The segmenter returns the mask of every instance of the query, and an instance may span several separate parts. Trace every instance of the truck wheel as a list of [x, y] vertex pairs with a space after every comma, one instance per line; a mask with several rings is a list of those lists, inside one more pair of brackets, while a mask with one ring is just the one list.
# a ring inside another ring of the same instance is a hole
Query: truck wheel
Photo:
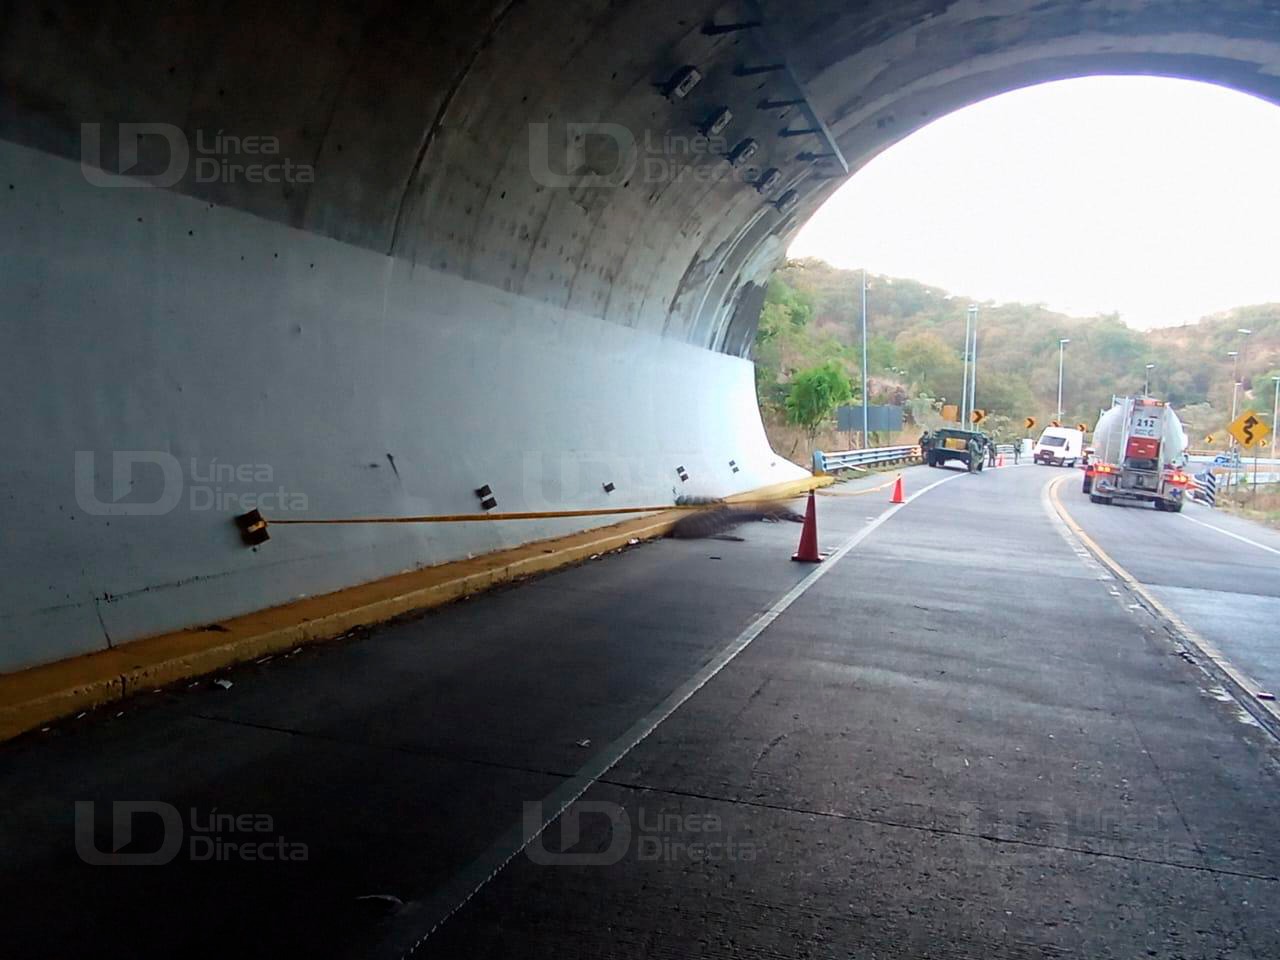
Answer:
[[1183, 501], [1179, 500], [1180, 501], [1167, 503], [1165, 508], [1167, 512], [1178, 513], [1182, 511], [1184, 505]]
[[1082, 491], [1085, 494], [1091, 494], [1093, 486], [1093, 478], [1086, 474], [1083, 480]]

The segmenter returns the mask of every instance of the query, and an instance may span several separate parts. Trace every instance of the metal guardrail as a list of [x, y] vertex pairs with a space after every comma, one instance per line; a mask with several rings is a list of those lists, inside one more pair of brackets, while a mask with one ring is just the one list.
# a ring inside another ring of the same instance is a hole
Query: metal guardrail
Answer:
[[815, 474], [834, 473], [842, 470], [909, 462], [921, 459], [921, 451], [918, 445], [871, 448], [835, 453], [813, 452], [813, 470]]
[[[1280, 482], [1280, 459], [1259, 457], [1256, 461], [1246, 453], [1231, 460], [1230, 455], [1194, 454], [1188, 456], [1188, 471], [1193, 467], [1203, 468], [1196, 473], [1209, 472], [1216, 473], [1220, 479], [1219, 486], [1230, 487], [1256, 483], [1269, 483]], [[1227, 457], [1229, 462], [1223, 463], [1218, 461], [1219, 456]]]
[[[1214, 455], [1196, 454], [1189, 455], [1187, 459], [1189, 463], [1229, 468], [1234, 465], [1241, 468], [1246, 467], [1252, 469], [1256, 459], [1246, 453], [1237, 457], [1233, 463], [1229, 454]], [[1264, 469], [1268, 472], [1276, 472], [1280, 467], [1280, 458], [1274, 459], [1263, 457], [1258, 457], [1256, 462], [1260, 470]], [[1226, 458], [1227, 462], [1221, 463], [1216, 459], [1220, 456]]]

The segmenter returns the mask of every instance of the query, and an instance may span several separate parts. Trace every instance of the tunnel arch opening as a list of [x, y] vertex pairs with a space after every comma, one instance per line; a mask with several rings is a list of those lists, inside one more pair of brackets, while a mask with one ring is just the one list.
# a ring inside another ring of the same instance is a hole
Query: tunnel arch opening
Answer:
[[[1043, 302], [1075, 316], [1118, 313], [1141, 327], [1177, 325], [1244, 303], [1261, 303], [1279, 298], [1260, 278], [1266, 273], [1253, 253], [1272, 242], [1268, 225], [1276, 216], [1270, 170], [1280, 160], [1280, 112], [1275, 103], [1218, 84], [1150, 74], [1100, 75], [1045, 82], [988, 97], [958, 109], [887, 145], [846, 181], [794, 233], [788, 258], [817, 257], [843, 269], [868, 268], [875, 274], [908, 278], [987, 301]], [[1140, 277], [1150, 301], [1147, 305], [1133, 291], [1109, 298], [1105, 293], [1066, 294], [1063, 283], [1045, 284], [1047, 273], [1065, 277], [1130, 274], [1136, 290]], [[1188, 290], [1187, 278], [1201, 263], [1224, 258], [1240, 262], [1223, 276], [1215, 293]], [[1228, 272], [1238, 285], [1228, 290]]]

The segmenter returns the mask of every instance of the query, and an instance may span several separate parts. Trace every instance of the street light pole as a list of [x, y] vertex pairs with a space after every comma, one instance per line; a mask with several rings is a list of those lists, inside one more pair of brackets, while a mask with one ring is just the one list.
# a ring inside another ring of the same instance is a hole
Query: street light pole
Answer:
[[1148, 363], [1145, 365], [1146, 373], [1146, 379], [1144, 385], [1144, 396], [1150, 396], [1150, 380], [1151, 370], [1155, 367], [1155, 363]]
[[976, 408], [976, 383], [977, 361], [978, 322], [979, 308], [975, 305], [970, 305], [969, 312], [972, 322], [972, 371], [969, 382], [970, 393], [968, 404], [971, 415]]
[[961, 427], [968, 422], [966, 406], [968, 402], [969, 388], [969, 353], [970, 331], [973, 318], [973, 313], [971, 308], [966, 315], [966, 324], [962, 351], [963, 369], [963, 380], [959, 408], [960, 423]]
[[1233, 382], [1231, 421], [1233, 422], [1236, 418], [1236, 389], [1238, 386], [1238, 363], [1239, 351], [1229, 351], [1228, 354], [1233, 360], [1233, 367], [1232, 384]]
[[1238, 373], [1238, 363], [1243, 353], [1247, 353], [1247, 338], [1253, 331], [1248, 328], [1238, 328], [1237, 332], [1244, 337], [1240, 351], [1232, 352], [1233, 360], [1233, 388], [1232, 423], [1236, 419], [1237, 411], [1237, 394], [1241, 384]]
[[1063, 401], [1062, 397], [1063, 389], [1064, 351], [1065, 345], [1070, 342], [1070, 338], [1059, 339], [1060, 356], [1058, 384], [1057, 413], [1057, 420], [1061, 422], [1063, 415]]
[[864, 448], [869, 448], [868, 415], [868, 355], [867, 332], [867, 295], [866, 272], [865, 267], [862, 271], [862, 286], [861, 295], [862, 317], [861, 325], [862, 357], [861, 383], [862, 393], [862, 444]]
[[[1280, 376], [1272, 377], [1275, 387], [1275, 397], [1273, 401], [1272, 434], [1271, 457], [1273, 461], [1276, 459], [1276, 432], [1277, 414], [1280, 413]], [[1272, 466], [1274, 470], [1275, 465], [1273, 462]]]

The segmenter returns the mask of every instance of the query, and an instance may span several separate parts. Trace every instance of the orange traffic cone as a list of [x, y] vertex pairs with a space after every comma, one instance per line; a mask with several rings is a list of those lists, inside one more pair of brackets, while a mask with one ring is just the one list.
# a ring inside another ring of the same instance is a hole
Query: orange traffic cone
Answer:
[[890, 504], [902, 504], [906, 502], [904, 494], [904, 488], [903, 479], [900, 474], [896, 480], [893, 489]]
[[810, 491], [800, 540], [797, 552], [792, 556], [793, 561], [809, 563], [817, 563], [826, 558], [818, 552], [816, 526], [816, 501], [815, 494]]
[[997, 463], [997, 467], [1005, 467], [1005, 462], [1004, 455], [999, 453]]

